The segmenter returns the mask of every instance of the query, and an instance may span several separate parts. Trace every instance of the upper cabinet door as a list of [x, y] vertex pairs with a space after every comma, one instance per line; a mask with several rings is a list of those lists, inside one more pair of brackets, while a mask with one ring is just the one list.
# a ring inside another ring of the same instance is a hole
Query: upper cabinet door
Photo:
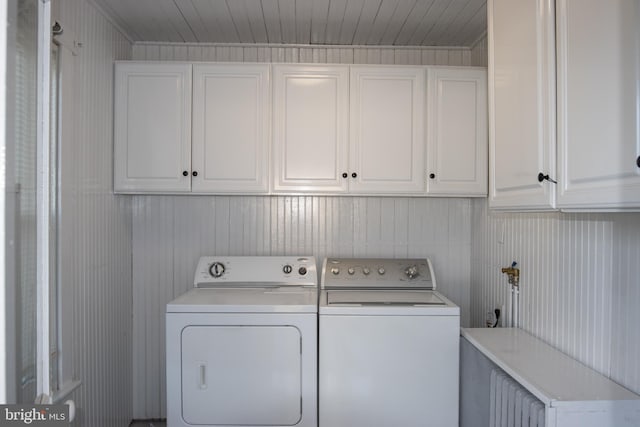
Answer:
[[192, 185], [192, 192], [215, 193], [253, 192], [264, 193], [268, 191], [268, 138], [270, 101], [269, 90], [269, 65], [193, 64], [194, 88], [193, 100]]
[[604, 2], [593, 0], [557, 0], [558, 87], [558, 137], [559, 183], [558, 204], [559, 208], [598, 208], [602, 209], [640, 207], [640, 2], [632, 0], [612, 0]]
[[501, 209], [551, 209], [555, 207], [555, 186], [549, 181], [538, 182], [538, 174], [548, 175], [550, 179], [555, 179], [555, 75], [554, 0], [519, 1], [507, 0], [489, 0], [487, 4], [488, 9], [489, 89], [490, 181], [490, 207]]
[[273, 176], [273, 190], [277, 192], [345, 192], [348, 187], [348, 180], [342, 176], [347, 173], [348, 137], [348, 66], [282, 65], [274, 65], [273, 158], [274, 171]]
[[190, 192], [191, 106], [191, 65], [178, 63], [153, 63], [117, 62], [115, 68], [114, 182], [114, 192]]
[[427, 172], [428, 176], [427, 193], [437, 195], [487, 196], [487, 169], [488, 141], [486, 96], [487, 92], [487, 74], [485, 69], [466, 69], [458, 68], [433, 68], [429, 70], [429, 98], [428, 117]]
[[350, 82], [350, 166], [349, 171], [350, 191], [357, 193], [420, 193], [424, 191], [425, 184], [424, 169], [424, 139], [425, 67], [399, 67], [351, 66]]

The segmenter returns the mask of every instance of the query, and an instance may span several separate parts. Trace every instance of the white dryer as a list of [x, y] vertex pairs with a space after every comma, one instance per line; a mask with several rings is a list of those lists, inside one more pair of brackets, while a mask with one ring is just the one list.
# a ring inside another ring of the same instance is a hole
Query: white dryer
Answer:
[[458, 425], [459, 356], [459, 308], [434, 290], [436, 285], [431, 263], [425, 259], [346, 259], [328, 258], [323, 262], [319, 308], [319, 427], [326, 427], [453, 427]]
[[314, 257], [202, 257], [197, 266], [193, 289], [169, 303], [166, 308], [166, 333], [167, 419], [169, 427], [186, 426], [253, 426], [284, 426], [317, 427], [317, 271]]

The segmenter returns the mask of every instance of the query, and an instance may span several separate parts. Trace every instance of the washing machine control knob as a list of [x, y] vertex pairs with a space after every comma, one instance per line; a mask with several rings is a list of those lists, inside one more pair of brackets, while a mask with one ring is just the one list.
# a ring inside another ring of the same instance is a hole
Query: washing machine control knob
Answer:
[[291, 273], [293, 269], [292, 266], [288, 264], [283, 267], [283, 271], [285, 274], [289, 274]]
[[340, 271], [338, 267], [332, 267], [331, 269], [331, 273], [335, 275], [338, 275]]
[[216, 262], [212, 263], [209, 269], [209, 272], [212, 277], [217, 278], [218, 278], [224, 275], [225, 271], [225, 267], [223, 263], [219, 262]]
[[383, 267], [379, 267], [378, 270], [379, 275], [384, 275], [386, 271], [385, 270]]
[[303, 266], [302, 266], [300, 267], [299, 268], [298, 273], [303, 276], [307, 274], [307, 268]]
[[348, 273], [349, 275], [353, 275], [355, 272], [355, 268], [351, 267], [349, 268], [348, 269]]
[[364, 275], [369, 275], [370, 273], [370, 269], [367, 267], [363, 267], [362, 271]]
[[405, 271], [406, 276], [410, 279], [414, 279], [415, 277], [419, 276], [419, 271], [417, 266], [413, 265], [414, 266], [409, 266]]

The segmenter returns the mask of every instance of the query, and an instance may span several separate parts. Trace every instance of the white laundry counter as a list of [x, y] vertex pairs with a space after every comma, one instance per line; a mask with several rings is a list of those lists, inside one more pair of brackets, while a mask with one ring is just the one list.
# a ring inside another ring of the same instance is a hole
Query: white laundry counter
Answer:
[[640, 396], [614, 382], [521, 329], [507, 328], [463, 328], [461, 342], [461, 426], [467, 425], [466, 420], [478, 420], [475, 415], [489, 419], [489, 425], [502, 425], [505, 415], [509, 420], [532, 416], [522, 414], [522, 398], [529, 394], [544, 405], [544, 420], [537, 421], [537, 426], [556, 427], [578, 426], [582, 427], [597, 426], [640, 426]]

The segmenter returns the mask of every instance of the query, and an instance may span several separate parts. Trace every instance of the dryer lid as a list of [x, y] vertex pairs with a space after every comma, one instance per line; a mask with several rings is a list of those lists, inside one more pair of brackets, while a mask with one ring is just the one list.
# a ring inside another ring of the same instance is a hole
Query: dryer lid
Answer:
[[194, 288], [167, 304], [166, 313], [317, 313], [317, 292], [316, 288], [296, 287], [281, 287], [274, 288]]

